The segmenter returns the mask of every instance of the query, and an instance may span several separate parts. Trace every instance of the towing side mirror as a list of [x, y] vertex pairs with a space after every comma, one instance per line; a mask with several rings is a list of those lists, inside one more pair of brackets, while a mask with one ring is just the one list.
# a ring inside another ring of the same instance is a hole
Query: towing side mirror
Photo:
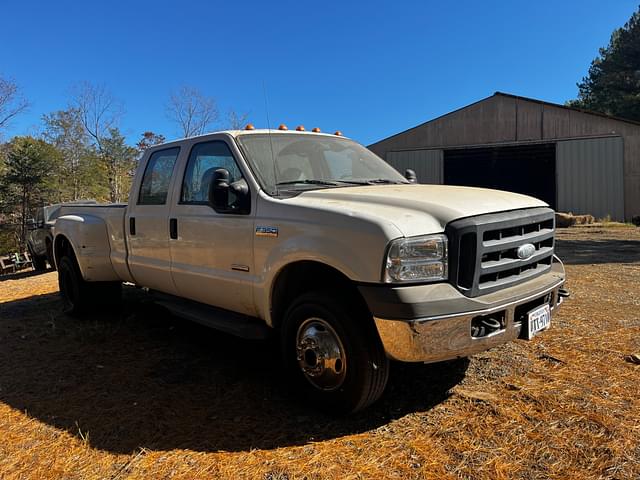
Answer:
[[227, 208], [229, 204], [229, 194], [230, 174], [228, 170], [221, 168], [215, 170], [212, 179], [209, 190], [209, 204], [216, 210], [222, 210]]
[[414, 170], [410, 169], [406, 169], [404, 174], [405, 178], [410, 182], [408, 183], [418, 183], [417, 175], [416, 174]]
[[246, 214], [250, 212], [250, 201], [249, 190], [247, 182], [243, 179], [233, 182], [230, 181], [230, 173], [226, 168], [215, 169], [209, 189], [209, 204], [216, 212], [223, 213], [227, 213]]

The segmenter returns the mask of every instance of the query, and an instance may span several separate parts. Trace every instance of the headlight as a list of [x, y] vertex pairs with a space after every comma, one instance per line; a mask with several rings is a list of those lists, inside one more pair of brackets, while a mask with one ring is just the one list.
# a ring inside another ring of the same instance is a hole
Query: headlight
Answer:
[[443, 234], [396, 239], [392, 241], [389, 247], [385, 265], [383, 281], [388, 283], [395, 282], [413, 282], [446, 280], [448, 276], [448, 264], [447, 237]]

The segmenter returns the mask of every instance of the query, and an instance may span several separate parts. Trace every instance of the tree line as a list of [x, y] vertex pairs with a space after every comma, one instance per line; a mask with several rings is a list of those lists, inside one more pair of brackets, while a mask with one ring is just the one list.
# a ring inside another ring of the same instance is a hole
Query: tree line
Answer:
[[[165, 135], [151, 131], [142, 132], [136, 144], [130, 145], [119, 127], [124, 113], [123, 104], [103, 85], [84, 82], [73, 87], [67, 108], [42, 115], [39, 133], [34, 135], [16, 136], [0, 144], [0, 254], [24, 249], [30, 220], [39, 206], [70, 201], [93, 199], [102, 202], [127, 202], [130, 185], [139, 159], [146, 148], [165, 142]], [[223, 128], [241, 128], [248, 116], [231, 110], [222, 121], [214, 98], [205, 95], [194, 87], [183, 86], [171, 93], [166, 104], [166, 114], [184, 137], [203, 134], [216, 126]], [[14, 118], [27, 110], [30, 106], [13, 80], [0, 76], [0, 139]]]

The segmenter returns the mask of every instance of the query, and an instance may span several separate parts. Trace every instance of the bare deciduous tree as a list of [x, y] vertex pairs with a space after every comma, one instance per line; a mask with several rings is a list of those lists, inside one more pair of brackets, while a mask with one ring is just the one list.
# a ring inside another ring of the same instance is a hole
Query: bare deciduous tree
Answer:
[[81, 121], [87, 133], [91, 138], [101, 159], [107, 168], [111, 202], [119, 201], [121, 195], [120, 182], [117, 165], [118, 159], [113, 156], [105, 145], [111, 138], [113, 132], [117, 130], [117, 123], [122, 115], [124, 110], [122, 105], [104, 85], [98, 85], [88, 82], [84, 82], [75, 87], [72, 103], [79, 113]]
[[55, 146], [61, 154], [63, 159], [61, 170], [63, 174], [59, 180], [63, 183], [59, 186], [61, 195], [68, 194], [73, 201], [81, 198], [85, 190], [85, 173], [87, 165], [96, 156], [92, 155], [93, 149], [89, 143], [88, 136], [80, 119], [80, 115], [77, 109], [71, 108], [69, 109], [46, 114], [42, 117], [44, 125], [43, 138], [49, 143]]
[[183, 86], [171, 93], [166, 107], [166, 111], [168, 118], [177, 124], [180, 129], [183, 136], [187, 137], [204, 134], [218, 119], [218, 112], [215, 100], [202, 94], [197, 88], [189, 86]]
[[0, 77], [0, 130], [7, 127], [10, 121], [17, 115], [26, 110], [29, 106], [28, 102], [20, 93], [17, 85], [12, 80]]
[[249, 114], [245, 112], [246, 113], [239, 113], [232, 109], [228, 111], [227, 120], [227, 128], [234, 130], [239, 130], [243, 129], [246, 125], [248, 120]]
[[123, 108], [121, 103], [115, 99], [109, 90], [103, 85], [98, 85], [88, 82], [84, 82], [74, 87], [72, 105], [79, 112], [82, 123], [87, 133], [94, 141], [98, 150], [102, 151], [102, 144], [105, 138], [109, 136], [110, 129], [114, 128], [123, 113]]

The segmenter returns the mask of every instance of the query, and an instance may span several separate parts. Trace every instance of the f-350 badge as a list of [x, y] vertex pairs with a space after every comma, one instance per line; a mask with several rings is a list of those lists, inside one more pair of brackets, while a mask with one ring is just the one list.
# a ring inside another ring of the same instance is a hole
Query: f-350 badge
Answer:
[[278, 237], [278, 227], [270, 226], [263, 226], [257, 225], [255, 231], [256, 236], [263, 237]]

